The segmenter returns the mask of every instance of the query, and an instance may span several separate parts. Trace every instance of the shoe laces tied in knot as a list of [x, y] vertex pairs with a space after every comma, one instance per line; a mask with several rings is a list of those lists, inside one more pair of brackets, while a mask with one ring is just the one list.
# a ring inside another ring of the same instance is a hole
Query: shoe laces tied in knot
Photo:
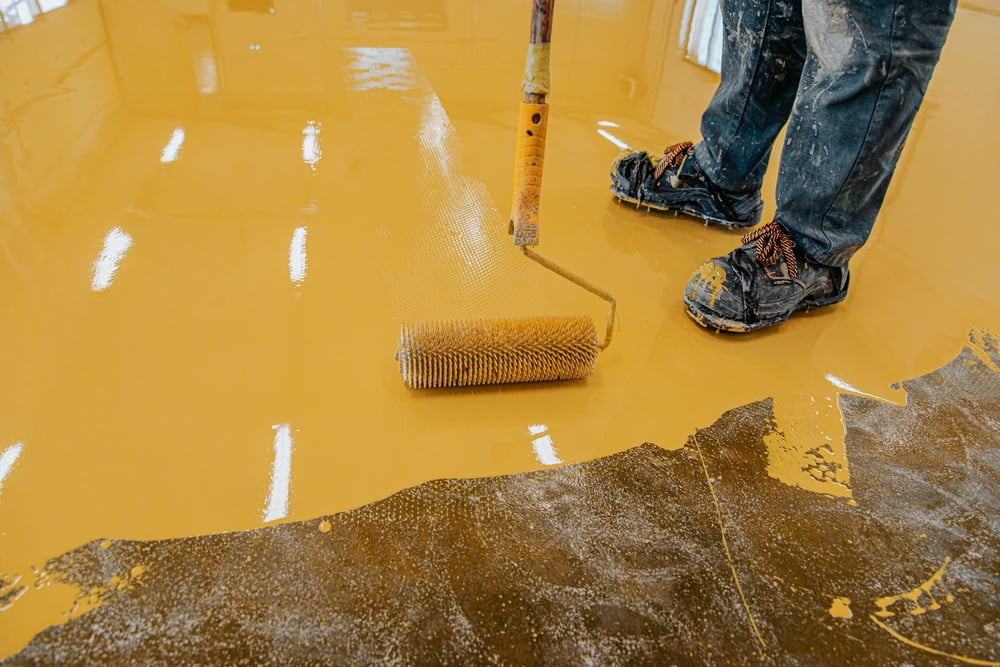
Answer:
[[689, 141], [684, 141], [667, 147], [664, 152], [664, 157], [657, 164], [654, 173], [655, 180], [659, 180], [664, 172], [668, 168], [675, 168], [679, 172], [686, 158], [693, 153], [693, 143]]
[[[754, 243], [756, 251], [757, 260], [766, 268], [776, 264], [779, 258], [783, 258], [787, 267], [788, 278], [793, 281], [798, 277], [798, 262], [794, 252], [795, 242], [784, 229], [778, 221], [773, 221], [743, 236], [742, 243]], [[772, 279], [783, 278], [767, 272]]]

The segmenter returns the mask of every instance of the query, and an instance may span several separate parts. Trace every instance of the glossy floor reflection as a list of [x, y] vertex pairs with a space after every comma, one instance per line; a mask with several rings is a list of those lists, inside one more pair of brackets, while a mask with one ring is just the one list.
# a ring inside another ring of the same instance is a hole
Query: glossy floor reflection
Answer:
[[[852, 292], [846, 303], [746, 338], [717, 336], [692, 325], [684, 313], [680, 294], [695, 266], [735, 245], [737, 236], [681, 218], [647, 214], [616, 204], [607, 193], [607, 168], [621, 144], [653, 149], [697, 135], [698, 117], [718, 78], [684, 59], [676, 47], [684, 3], [560, 1], [553, 36], [553, 86], [542, 210], [542, 252], [617, 294], [620, 325], [593, 378], [579, 383], [426, 393], [405, 390], [392, 357], [400, 323], [410, 319], [588, 313], [601, 322], [604, 304], [519, 257], [506, 235], [516, 116], [529, 10], [526, 2], [285, 2], [262, 0], [72, 0], [0, 36], [0, 104], [0, 444], [0, 572], [5, 582], [35, 577], [31, 567], [97, 538], [164, 539], [254, 528], [277, 520], [303, 520], [361, 506], [430, 479], [498, 475], [593, 459], [649, 441], [675, 447], [730, 408], [772, 396], [777, 426], [769, 439], [768, 474], [806, 490], [848, 498], [852, 491], [837, 392], [867, 395], [903, 405], [907, 394], [891, 384], [938, 369], [955, 356], [973, 325], [1000, 332], [996, 211], [987, 189], [1000, 173], [1000, 135], [992, 119], [1000, 97], [996, 60], [1000, 17], [987, 4], [963, 3], [871, 242], [854, 261]], [[74, 595], [31, 591], [0, 612], [0, 655], [11, 655], [68, 609]], [[816, 476], [816, 451], [835, 463]]]

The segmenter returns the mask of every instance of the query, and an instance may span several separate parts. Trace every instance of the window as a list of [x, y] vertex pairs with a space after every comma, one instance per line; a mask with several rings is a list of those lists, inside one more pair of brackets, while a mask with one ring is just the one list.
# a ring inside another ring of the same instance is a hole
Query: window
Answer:
[[69, 0], [0, 0], [0, 31], [32, 23], [37, 15], [57, 9], [66, 5]]
[[3, 19], [6, 28], [11, 28], [32, 23], [36, 14], [42, 13], [35, 0], [0, 0], [0, 11], [2, 11]]
[[682, 21], [680, 39], [680, 46], [686, 49], [686, 58], [717, 73], [721, 73], [723, 37], [723, 26], [720, 0], [686, 0]]

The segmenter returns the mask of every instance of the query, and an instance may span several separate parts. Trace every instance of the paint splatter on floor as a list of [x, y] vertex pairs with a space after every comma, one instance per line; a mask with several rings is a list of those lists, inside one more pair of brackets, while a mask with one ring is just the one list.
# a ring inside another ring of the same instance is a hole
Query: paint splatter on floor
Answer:
[[775, 427], [770, 400], [729, 411], [674, 452], [649, 444], [586, 463], [510, 476], [428, 482], [354, 511], [251, 531], [153, 542], [97, 540], [47, 562], [42, 577], [75, 586], [94, 609], [40, 633], [6, 664], [450, 664], [936, 664], [937, 660], [984, 665], [1000, 663], [1000, 449], [1000, 360], [996, 336], [976, 331], [970, 347], [939, 371], [902, 383], [908, 397], [905, 407], [850, 394], [839, 397], [846, 421], [852, 499], [808, 492], [768, 477], [765, 440]]

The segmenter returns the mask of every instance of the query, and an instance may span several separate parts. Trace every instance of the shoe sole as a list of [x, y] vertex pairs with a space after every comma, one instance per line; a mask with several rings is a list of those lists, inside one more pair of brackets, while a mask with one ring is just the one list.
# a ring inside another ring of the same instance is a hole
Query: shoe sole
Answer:
[[704, 327], [734, 333], [748, 333], [780, 324], [788, 320], [791, 315], [797, 312], [805, 311], [832, 305], [842, 302], [846, 297], [846, 290], [833, 296], [812, 300], [803, 301], [799, 306], [787, 313], [777, 317], [749, 324], [725, 318], [684, 297], [684, 301], [687, 306], [687, 313], [695, 322]]
[[670, 207], [636, 199], [620, 193], [611, 186], [610, 191], [620, 202], [624, 202], [635, 206], [639, 208], [645, 207], [647, 211], [683, 213], [697, 218], [709, 223], [714, 223], [729, 229], [742, 229], [755, 226], [760, 221], [735, 222], [725, 219], [711, 217], [693, 209], [682, 206], [674, 206]]

